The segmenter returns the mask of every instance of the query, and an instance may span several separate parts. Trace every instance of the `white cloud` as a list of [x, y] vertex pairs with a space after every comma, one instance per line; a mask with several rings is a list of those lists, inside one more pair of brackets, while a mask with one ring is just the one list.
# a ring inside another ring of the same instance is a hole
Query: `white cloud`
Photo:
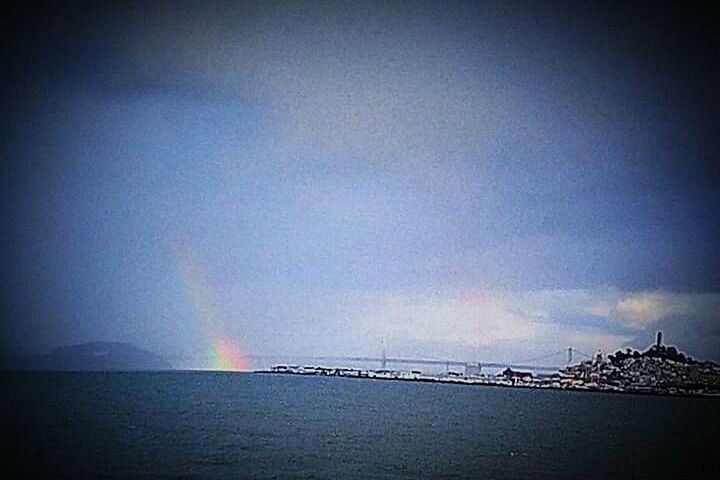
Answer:
[[362, 298], [370, 306], [355, 318], [359, 336], [378, 338], [385, 336], [399, 340], [405, 345], [433, 343], [446, 346], [445, 351], [467, 351], [468, 347], [497, 351], [546, 353], [572, 346], [589, 354], [599, 350], [610, 352], [630, 346], [636, 335], [632, 331], [639, 332], [663, 320], [668, 321], [687, 322], [689, 318], [701, 320], [720, 314], [720, 295], [684, 293], [660, 291], [642, 292], [627, 292], [607, 287], [594, 289], [522, 291], [518, 292], [486, 289], [424, 293], [419, 292], [383, 294]]
[[362, 332], [367, 335], [379, 335], [416, 341], [420, 343], [434, 342], [462, 346], [482, 347], [507, 342], [531, 340], [536, 334], [539, 326], [531, 317], [514, 312], [501, 293], [487, 291], [480, 291], [469, 294], [455, 292], [437, 293], [428, 295], [420, 293], [401, 293], [382, 295], [374, 299], [374, 306], [360, 318]]
[[572, 346], [579, 351], [593, 354], [598, 350], [612, 352], [630, 345], [632, 336], [616, 332], [612, 326], [589, 326], [576, 323], [572, 317], [582, 316], [608, 294], [608, 290], [550, 290], [517, 292], [486, 289], [469, 289], [434, 292], [399, 292], [366, 296], [354, 299], [371, 306], [353, 318], [356, 329], [353, 333], [359, 338], [373, 338], [368, 344], [378, 344], [382, 337], [389, 339], [390, 349], [395, 355], [444, 356], [455, 358], [481, 358], [489, 360], [522, 360], [559, 352], [549, 363], [563, 362], [565, 348]]
[[619, 326], [636, 330], [641, 330], [663, 320], [672, 318], [703, 317], [720, 314], [720, 295], [709, 293], [684, 293], [658, 290], [654, 291], [628, 292], [613, 288], [606, 287], [593, 289], [547, 290], [528, 291], [511, 294], [513, 303], [520, 309], [535, 316], [552, 320], [553, 316], [567, 316], [600, 317]]
[[643, 348], [654, 340], [653, 331], [643, 332], [656, 326], [673, 333], [674, 344], [692, 350], [687, 331], [716, 318], [720, 313], [720, 295], [660, 291], [642, 292], [625, 292], [618, 289], [605, 287], [596, 289], [511, 291], [480, 288], [434, 290], [354, 291], [313, 295], [288, 293], [283, 301], [267, 302], [274, 295], [262, 295], [262, 289], [252, 293], [236, 291], [229, 298], [243, 301], [227, 311], [245, 311], [244, 316], [251, 317], [262, 311], [266, 317], [264, 339], [261, 343], [253, 333], [248, 332], [248, 341], [265, 351], [280, 351], [311, 355], [379, 355], [383, 338], [388, 339], [388, 354], [392, 356], [520, 361], [559, 352], [550, 362], [556, 364], [564, 362], [564, 351], [569, 346], [591, 355], [598, 350], [608, 353], [627, 348]]
[[645, 292], [626, 296], [618, 300], [610, 312], [610, 317], [624, 323], [633, 328], [641, 329], [670, 316], [681, 315], [689, 313], [695, 299], [691, 296], [674, 294], [665, 292]]

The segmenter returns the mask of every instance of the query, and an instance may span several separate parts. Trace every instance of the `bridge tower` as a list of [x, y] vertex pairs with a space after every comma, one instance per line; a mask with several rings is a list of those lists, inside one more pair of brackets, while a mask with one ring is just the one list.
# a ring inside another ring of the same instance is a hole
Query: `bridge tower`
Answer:
[[568, 347], [567, 364], [567, 366], [570, 366], [572, 364], [573, 358], [573, 347]]
[[387, 361], [386, 353], [387, 339], [385, 336], [382, 341], [382, 354], [381, 359], [382, 365], [382, 369], [386, 369]]

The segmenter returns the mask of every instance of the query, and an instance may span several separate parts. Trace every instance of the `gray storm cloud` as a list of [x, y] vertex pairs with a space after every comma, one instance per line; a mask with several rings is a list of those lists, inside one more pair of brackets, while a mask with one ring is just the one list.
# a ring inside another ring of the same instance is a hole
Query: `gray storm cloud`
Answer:
[[20, 280], [5, 287], [5, 346], [127, 339], [169, 352], [203, 343], [197, 317], [178, 282], [172, 244], [183, 243], [205, 273], [208, 284], [197, 287], [215, 299], [228, 333], [251, 353], [371, 354], [386, 335], [399, 354], [518, 359], [564, 348], [568, 342], [582, 349], [643, 348], [656, 329], [662, 329], [688, 352], [717, 357], [717, 193], [703, 159], [715, 149], [705, 131], [712, 121], [705, 70], [690, 63], [688, 33], [669, 31], [669, 42], [659, 43], [663, 32], [638, 29], [615, 9], [559, 8], [534, 2], [440, 3], [173, 2], [65, 9], [66, 20], [16, 34], [8, 111], [17, 113], [8, 130], [14, 163], [3, 198], [8, 226], [6, 270]]

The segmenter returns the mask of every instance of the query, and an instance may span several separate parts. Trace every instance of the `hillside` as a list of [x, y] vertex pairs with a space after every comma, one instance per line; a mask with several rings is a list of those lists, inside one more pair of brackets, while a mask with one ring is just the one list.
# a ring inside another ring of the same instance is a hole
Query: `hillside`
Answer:
[[117, 342], [93, 342], [78, 345], [58, 347], [48, 354], [38, 355], [18, 356], [7, 359], [4, 363], [5, 369], [20, 370], [48, 370], [71, 371], [167, 370], [174, 368], [163, 357], [130, 344]]

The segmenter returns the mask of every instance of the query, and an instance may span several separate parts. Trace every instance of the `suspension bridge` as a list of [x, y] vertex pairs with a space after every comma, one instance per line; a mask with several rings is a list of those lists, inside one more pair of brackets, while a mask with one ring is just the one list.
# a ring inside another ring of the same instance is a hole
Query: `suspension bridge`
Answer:
[[[510, 368], [522, 370], [545, 371], [554, 371], [571, 364], [575, 358], [590, 359], [592, 355], [584, 353], [573, 347], [543, 355], [514, 361], [493, 361], [444, 359], [392, 357], [387, 356], [384, 346], [380, 357], [368, 356], [312, 356], [282, 355], [245, 355], [247, 359], [259, 362], [274, 361], [280, 363], [314, 363], [333, 363], [338, 364], [359, 363], [367, 365], [376, 365], [380, 368], [387, 369], [392, 366], [409, 365], [424, 365], [444, 367], [448, 370], [452, 367], [466, 367], [470, 365], [477, 365], [484, 368]], [[169, 359], [185, 361], [193, 360], [198, 361], [209, 360], [203, 356], [191, 357], [183, 356]], [[550, 361], [557, 358], [557, 362]]]
[[555, 357], [563, 356], [567, 355], [565, 365], [572, 364], [574, 355], [586, 358], [593, 358], [589, 355], [581, 352], [571, 347], [568, 349], [533, 358], [525, 359], [518, 361], [503, 362], [491, 361], [470, 361], [412, 358], [396, 358], [383, 356], [379, 358], [373, 357], [351, 357], [347, 356], [331, 357], [315, 357], [320, 361], [336, 361], [359, 362], [373, 364], [379, 364], [382, 368], [386, 368], [391, 365], [429, 365], [444, 366], [448, 369], [452, 366], [465, 366], [470, 364], [474, 364], [490, 368], [509, 368], [546, 371], [555, 370], [564, 365], [560, 364], [549, 365], [544, 363], [540, 363]]

